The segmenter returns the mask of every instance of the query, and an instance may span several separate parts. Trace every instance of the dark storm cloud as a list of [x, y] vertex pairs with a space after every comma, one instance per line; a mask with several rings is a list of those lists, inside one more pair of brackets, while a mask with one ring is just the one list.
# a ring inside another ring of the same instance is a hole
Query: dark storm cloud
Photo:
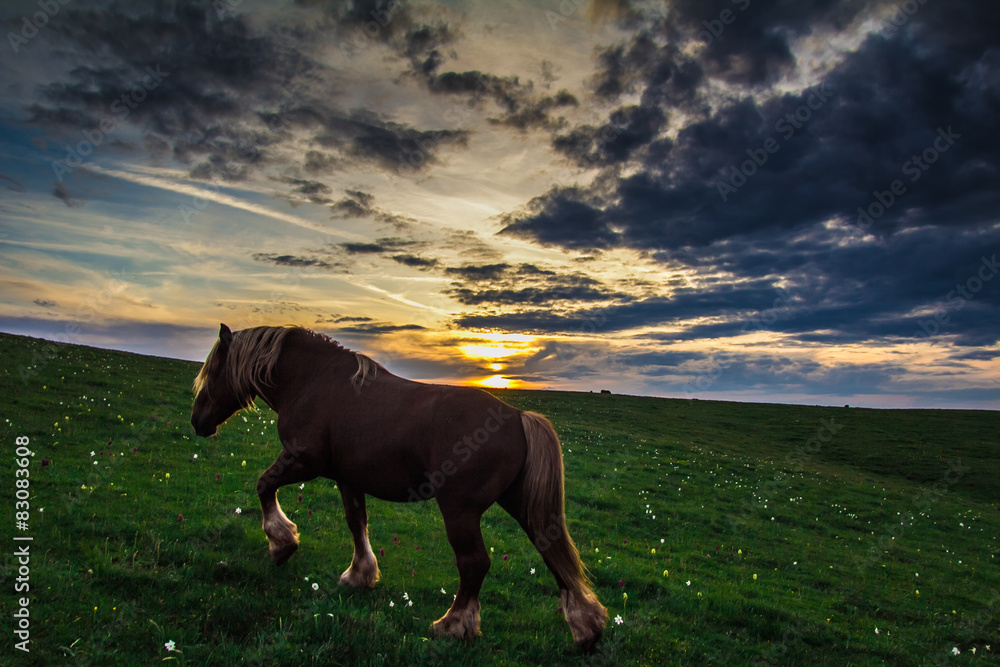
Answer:
[[410, 254], [401, 254], [399, 255], [393, 255], [391, 259], [402, 265], [423, 270], [432, 268], [438, 265], [438, 260], [431, 258], [425, 258]]
[[397, 238], [381, 238], [372, 243], [356, 242], [346, 242], [338, 245], [349, 254], [383, 254], [391, 252], [395, 252], [405, 247], [416, 245], [417, 242], [409, 240]]
[[[610, 99], [636, 92], [642, 100], [632, 113], [645, 120], [629, 135], [610, 117], [603, 137], [596, 126], [581, 126], [554, 136], [554, 147], [581, 166], [604, 167], [590, 189], [557, 187], [507, 217], [504, 233], [573, 249], [628, 247], [652, 252], [662, 261], [696, 267], [700, 272], [727, 271], [733, 281], [758, 281], [759, 290], [738, 289], [725, 299], [709, 286], [696, 301], [683, 294], [627, 304], [609, 328], [676, 322], [686, 317], [728, 315], [731, 321], [688, 329], [690, 336], [732, 334], [741, 328], [739, 312], [753, 312], [771, 301], [781, 277], [810, 309], [793, 307], [775, 327], [809, 340], [854, 341], [886, 336], [915, 337], [921, 331], [919, 309], [935, 308], [950, 320], [940, 333], [961, 344], [985, 344], [997, 340], [998, 289], [986, 288], [960, 312], [941, 311], [947, 294], [1000, 245], [1000, 233], [993, 227], [1000, 204], [1000, 142], [994, 128], [1000, 112], [1000, 7], [985, 3], [925, 4], [900, 29], [870, 36], [810, 90], [774, 96], [764, 89], [705, 108], [700, 83], [711, 78], [761, 86], [795, 66], [783, 41], [813, 30], [842, 28], [859, 14], [861, 2], [753, 3], [695, 59], [661, 46], [647, 32], [601, 53], [592, 83], [597, 96]], [[566, 318], [540, 311], [500, 315], [470, 315], [466, 324], [526, 327], [538, 331], [566, 330]], [[739, 3], [678, 3], [674, 23], [690, 30]], [[692, 115], [671, 140], [664, 138], [659, 112], [682, 106]], [[879, 241], [842, 243], [868, 233]], [[832, 219], [850, 228], [830, 231]], [[622, 164], [631, 167], [629, 176], [618, 176]], [[781, 40], [759, 38], [764, 34], [782, 35]]]
[[[147, 148], [189, 166], [194, 179], [245, 180], [255, 171], [271, 167], [293, 167], [314, 175], [329, 173], [361, 161], [392, 169], [420, 170], [435, 162], [437, 153], [445, 146], [464, 146], [466, 132], [444, 129], [417, 129], [366, 110], [341, 108], [337, 71], [311, 57], [332, 36], [352, 31], [390, 10], [393, 20], [377, 29], [387, 40], [412, 24], [402, 3], [364, 2], [307, 3], [317, 12], [326, 10], [326, 21], [292, 15], [287, 23], [260, 30], [235, 9], [189, 0], [168, 3], [110, 4], [97, 8], [65, 7], [45, 34], [59, 40], [59, 52], [65, 56], [66, 72], [55, 82], [41, 82], [36, 99], [25, 106], [26, 121], [63, 136], [78, 137], [81, 132], [100, 133], [99, 149], [116, 144], [129, 149], [127, 128], [143, 130]], [[283, 150], [302, 134], [312, 135], [313, 147], [301, 157]], [[306, 192], [293, 180], [291, 198], [323, 203], [324, 197], [317, 186]]]
[[449, 267], [444, 270], [446, 275], [461, 277], [460, 278], [465, 281], [472, 281], [495, 280], [500, 278], [507, 270], [511, 268], [511, 265], [506, 263], [494, 263], [496, 264], [476, 265], [467, 264], [461, 267]]
[[403, 331], [413, 331], [424, 330], [427, 328], [420, 325], [411, 324], [407, 325], [395, 325], [384, 323], [365, 323], [351, 326], [339, 327], [336, 331], [341, 332], [361, 334], [374, 334], [391, 333]]
[[64, 182], [55, 182], [52, 191], [53, 196], [63, 202], [67, 207], [74, 208], [78, 208], [84, 205], [85, 201], [84, 199], [72, 197], [68, 191], [68, 190]]
[[329, 263], [319, 258], [311, 257], [296, 256], [287, 254], [283, 255], [270, 253], [254, 253], [253, 258], [258, 261], [272, 263], [280, 266], [301, 267], [313, 267], [327, 269], [335, 268], [337, 265]]

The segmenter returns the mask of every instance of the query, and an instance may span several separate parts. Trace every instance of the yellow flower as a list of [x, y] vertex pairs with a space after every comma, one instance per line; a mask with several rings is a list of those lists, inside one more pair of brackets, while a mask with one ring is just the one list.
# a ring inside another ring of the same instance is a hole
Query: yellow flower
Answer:
[[167, 473], [166, 472], [165, 477], [169, 479], [170, 475], [171, 474]]
[[753, 575], [753, 580], [755, 580], [756, 581], [758, 577], [756, 573], [754, 574]]
[[668, 577], [669, 575], [669, 571], [665, 569], [663, 572], [663, 576], [665, 577]]
[[656, 553], [656, 549], [654, 548], [653, 549], [652, 547], [651, 552], [654, 556]]

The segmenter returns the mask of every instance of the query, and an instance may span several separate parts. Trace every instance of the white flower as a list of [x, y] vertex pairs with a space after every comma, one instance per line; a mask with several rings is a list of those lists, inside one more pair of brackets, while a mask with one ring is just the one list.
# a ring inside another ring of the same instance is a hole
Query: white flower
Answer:
[[304, 489], [304, 483], [301, 483], [299, 489], [300, 487], [300, 490]]
[[535, 568], [531, 568], [530, 570], [530, 574], [533, 575], [534, 575], [536, 571]]
[[446, 594], [446, 590], [442, 587], [440, 590], [442, 594]]
[[875, 634], [878, 635], [880, 634], [880, 632], [878, 628], [876, 626], [875, 630]]
[[691, 585], [691, 581], [689, 579], [686, 583], [687, 586], [690, 586]]
[[390, 601], [389, 605], [390, 607], [394, 607], [394, 602], [392, 601]]
[[319, 587], [318, 583], [313, 583], [312, 585], [312, 589], [315, 591], [319, 591]]
[[241, 514], [242, 512], [241, 508], [239, 507], [238, 506], [235, 510], [236, 515], [237, 514]]
[[193, 454], [193, 459], [197, 459], [198, 457], [197, 453]]
[[91, 451], [90, 454], [92, 457], [96, 455], [95, 452], [96, 451]]
[[957, 647], [953, 647], [952, 652], [953, 655], [956, 656], [960, 655], [961, 652], [960, 651]]
[[620, 615], [616, 615], [614, 621], [617, 625], [621, 625], [624, 621]]
[[164, 648], [168, 651], [174, 651], [176, 645], [174, 641], [173, 640], [169, 640], [164, 644]]
[[411, 599], [409, 602], [408, 600], [408, 606], [412, 607], [413, 605], [413, 603]]

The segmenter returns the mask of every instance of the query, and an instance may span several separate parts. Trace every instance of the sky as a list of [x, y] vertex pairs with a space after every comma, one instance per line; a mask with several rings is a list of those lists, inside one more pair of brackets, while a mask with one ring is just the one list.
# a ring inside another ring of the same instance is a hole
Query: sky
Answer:
[[664, 0], [420, 2], [401, 0], [135, 0], [16, 0], [0, 7], [0, 331], [191, 360], [204, 360], [222, 321], [234, 329], [295, 323], [324, 333], [406, 377], [431, 382], [726, 400], [882, 407], [1000, 409], [1000, 7], [994, 0]]

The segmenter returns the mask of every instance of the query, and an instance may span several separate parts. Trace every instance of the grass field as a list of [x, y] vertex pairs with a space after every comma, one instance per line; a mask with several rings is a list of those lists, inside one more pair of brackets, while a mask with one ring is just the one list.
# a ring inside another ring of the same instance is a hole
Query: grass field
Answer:
[[[581, 657], [558, 610], [555, 585], [534, 548], [507, 515], [495, 506], [484, 518], [484, 536], [494, 561], [483, 591], [482, 637], [470, 643], [428, 638], [430, 623], [445, 612], [457, 587], [457, 571], [434, 503], [400, 505], [369, 500], [371, 539], [383, 580], [371, 591], [344, 590], [335, 583], [350, 561], [351, 543], [334, 482], [319, 480], [278, 492], [285, 511], [299, 526], [302, 547], [287, 565], [277, 569], [269, 559], [253, 484], [280, 451], [270, 410], [236, 415], [214, 440], [196, 439], [188, 422], [196, 364], [58, 344], [0, 334], [5, 553], [1, 561], [3, 617], [2, 654], [20, 665], [153, 665], [165, 660], [190, 665], [604, 664], [695, 665], [1000, 665], [1000, 412], [898, 411], [743, 404], [554, 392], [497, 391], [511, 405], [548, 414], [563, 439], [569, 525], [611, 619], [596, 656]], [[30, 528], [15, 530], [15, 442], [30, 437]], [[30, 595], [30, 654], [16, 650], [13, 613], [21, 596]], [[13, 592], [18, 572], [13, 536], [30, 536], [30, 593]]]

